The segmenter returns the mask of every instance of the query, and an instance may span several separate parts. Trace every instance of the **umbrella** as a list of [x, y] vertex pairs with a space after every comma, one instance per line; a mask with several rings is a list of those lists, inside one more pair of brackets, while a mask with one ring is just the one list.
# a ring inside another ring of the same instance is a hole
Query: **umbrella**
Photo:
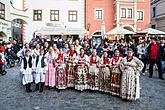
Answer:
[[165, 35], [165, 32], [155, 29], [149, 28], [148, 28], [138, 33], [143, 33], [151, 35]]
[[108, 35], [118, 35], [131, 34], [136, 34], [133, 32], [128, 30], [121, 27], [117, 27], [115, 28], [105, 34]]

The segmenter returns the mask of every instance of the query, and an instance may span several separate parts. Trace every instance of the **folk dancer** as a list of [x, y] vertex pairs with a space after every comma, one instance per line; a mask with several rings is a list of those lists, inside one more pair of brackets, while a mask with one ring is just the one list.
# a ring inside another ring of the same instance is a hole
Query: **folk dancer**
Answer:
[[122, 57], [120, 57], [120, 53], [118, 49], [115, 49], [114, 51], [114, 55], [111, 59], [110, 64], [111, 73], [110, 80], [111, 89], [110, 93], [113, 95], [121, 96], [120, 95], [120, 91], [121, 77], [121, 72], [119, 66], [120, 63], [122, 59]]
[[74, 49], [74, 45], [70, 45], [70, 49], [68, 55], [69, 57], [67, 63], [68, 61], [67, 66], [67, 70], [66, 68], [67, 72], [67, 86], [70, 87], [74, 87], [74, 84], [75, 80], [74, 82], [75, 70], [75, 62], [74, 62], [77, 55], [76, 51]]
[[82, 91], [86, 89], [88, 89], [88, 85], [87, 83], [88, 79], [87, 81], [88, 70], [89, 64], [89, 60], [88, 56], [84, 54], [84, 51], [82, 47], [80, 50], [80, 54], [76, 57], [75, 61], [76, 65], [75, 80], [75, 89], [78, 90]]
[[59, 51], [58, 58], [56, 60], [57, 64], [56, 71], [56, 88], [59, 89], [66, 89], [67, 87], [67, 77], [66, 70], [66, 66], [64, 62], [64, 56], [62, 48], [60, 48], [60, 53]]
[[137, 58], [133, 56], [133, 51], [130, 47], [127, 51], [127, 57], [123, 58], [121, 62], [120, 68], [122, 72], [121, 83], [121, 94], [120, 94], [122, 99], [129, 100], [135, 100], [140, 98], [140, 92], [139, 77], [142, 70], [144, 66], [144, 64]]
[[107, 92], [110, 93], [110, 85], [111, 87], [110, 82], [110, 58], [108, 58], [108, 55], [106, 50], [105, 49], [101, 58], [101, 62], [99, 74], [99, 91]]
[[49, 47], [48, 53], [45, 54], [45, 56], [47, 60], [47, 67], [46, 71], [47, 69], [45, 76], [45, 86], [49, 86], [47, 87], [52, 88], [56, 86], [56, 70], [55, 59], [57, 59], [57, 55], [55, 54], [54, 53], [53, 48], [51, 47]]
[[21, 67], [20, 71], [23, 75], [22, 82], [24, 86], [25, 84], [26, 90], [26, 92], [32, 92], [31, 87], [31, 83], [33, 82], [32, 67], [32, 57], [30, 55], [30, 51], [29, 50], [25, 50], [25, 54], [21, 63]]
[[42, 48], [40, 51], [40, 55], [37, 55], [35, 61], [33, 65], [33, 67], [35, 71], [35, 76], [36, 90], [39, 90], [39, 92], [43, 92], [43, 90], [45, 79], [45, 75], [46, 71], [45, 71], [47, 64], [46, 66], [47, 62], [47, 61], [44, 55], [44, 51]]
[[90, 64], [89, 75], [88, 79], [89, 89], [94, 90], [99, 90], [99, 68], [100, 64], [98, 63], [100, 63], [100, 59], [98, 55], [97, 57], [97, 54], [96, 49], [93, 49], [92, 54], [89, 59], [90, 59]]

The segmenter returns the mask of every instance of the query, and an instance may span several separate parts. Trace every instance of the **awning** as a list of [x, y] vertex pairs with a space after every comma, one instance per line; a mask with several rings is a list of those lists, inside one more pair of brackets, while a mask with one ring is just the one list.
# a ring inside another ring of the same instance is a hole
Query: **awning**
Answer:
[[133, 32], [128, 30], [121, 27], [117, 27], [115, 28], [105, 34], [108, 35], [119, 35], [132, 34], [136, 34]]
[[155, 29], [149, 28], [146, 29], [142, 31], [137, 33], [142, 33], [152, 35], [165, 35], [165, 32]]

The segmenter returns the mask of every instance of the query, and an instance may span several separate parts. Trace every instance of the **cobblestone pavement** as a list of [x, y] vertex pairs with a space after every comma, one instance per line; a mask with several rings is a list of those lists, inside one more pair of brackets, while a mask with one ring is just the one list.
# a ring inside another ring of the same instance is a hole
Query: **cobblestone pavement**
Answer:
[[147, 77], [149, 75], [141, 76], [140, 80], [141, 86], [141, 96], [140, 100], [134, 101], [133, 102], [123, 101], [119, 98], [112, 96], [111, 95], [98, 92], [88, 92], [90, 91], [78, 92], [79, 91], [69, 89], [58, 92], [56, 91], [58, 90], [50, 90], [44, 89], [44, 93], [34, 92], [30, 93], [26, 93], [25, 90], [24, 86], [22, 86], [21, 82], [18, 77], [19, 72], [18, 68], [14, 68], [7, 70], [8, 74], [4, 76], [0, 76], [0, 110], [165, 110], [165, 81], [160, 80], [156, 76], [151, 79]]

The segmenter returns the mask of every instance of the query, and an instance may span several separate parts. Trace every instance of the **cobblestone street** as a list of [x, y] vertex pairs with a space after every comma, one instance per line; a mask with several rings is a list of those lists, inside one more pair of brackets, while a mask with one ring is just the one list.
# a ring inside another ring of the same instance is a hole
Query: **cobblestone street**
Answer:
[[140, 100], [135, 101], [131, 102], [123, 101], [120, 98], [114, 97], [108, 94], [104, 94], [99, 92], [88, 92], [90, 91], [79, 92], [74, 90], [68, 89], [58, 92], [56, 91], [58, 90], [50, 90], [44, 89], [44, 93], [34, 92], [30, 93], [26, 93], [24, 88], [21, 83], [18, 76], [19, 71], [18, 68], [7, 69], [8, 72], [6, 76], [0, 76], [0, 110], [165, 110], [165, 81], [163, 81], [157, 78], [157, 74], [155, 74], [156, 76], [151, 79], [147, 77], [149, 76], [148, 75], [142, 76], [142, 74], [140, 79], [141, 87], [141, 96]]

